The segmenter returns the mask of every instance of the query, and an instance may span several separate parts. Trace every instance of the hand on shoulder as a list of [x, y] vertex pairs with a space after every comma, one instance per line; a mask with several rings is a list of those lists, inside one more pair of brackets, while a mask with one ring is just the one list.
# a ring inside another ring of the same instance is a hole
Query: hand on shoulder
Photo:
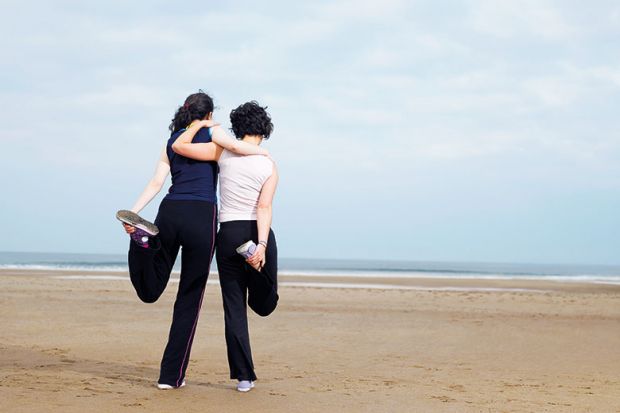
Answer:
[[214, 128], [220, 126], [220, 124], [215, 121], [211, 119], [207, 119], [209, 120], [203, 120], [199, 121], [199, 126], [201, 127]]

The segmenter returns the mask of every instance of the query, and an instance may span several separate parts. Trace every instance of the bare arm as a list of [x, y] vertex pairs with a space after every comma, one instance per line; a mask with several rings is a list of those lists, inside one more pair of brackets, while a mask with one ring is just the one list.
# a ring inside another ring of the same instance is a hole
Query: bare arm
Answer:
[[263, 243], [267, 244], [272, 221], [272, 203], [279, 177], [275, 163], [273, 163], [273, 171], [271, 176], [264, 183], [258, 200], [257, 211], [257, 217], [258, 243], [257, 250], [252, 256], [246, 261], [259, 270], [265, 265], [265, 251], [267, 247]]
[[207, 161], [218, 161], [223, 149], [222, 147], [212, 142], [208, 143], [192, 143], [193, 140], [197, 132], [203, 127], [210, 127], [216, 125], [214, 121], [205, 121], [195, 122], [182, 133], [175, 141], [172, 145], [173, 151], [178, 154], [193, 159]]
[[212, 129], [212, 141], [224, 148], [234, 153], [241, 155], [263, 155], [268, 156], [269, 152], [265, 149], [259, 146], [235, 139], [231, 136], [220, 126], [219, 126]]
[[170, 166], [165, 146], [158, 161], [154, 175], [145, 188], [132, 208], [131, 211], [137, 213], [143, 209], [160, 191], [170, 171]]
[[273, 163], [273, 170], [272, 174], [265, 182], [263, 186], [258, 200], [257, 213], [258, 241], [267, 241], [268, 238], [272, 220], [272, 203], [279, 177], [275, 163]]

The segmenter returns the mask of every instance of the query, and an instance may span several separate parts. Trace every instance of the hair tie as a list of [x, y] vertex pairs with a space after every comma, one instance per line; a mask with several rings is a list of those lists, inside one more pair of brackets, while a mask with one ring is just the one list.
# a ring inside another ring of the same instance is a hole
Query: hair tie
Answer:
[[183, 107], [184, 109], [188, 109], [189, 108], [189, 104], [188, 103], [184, 103]]

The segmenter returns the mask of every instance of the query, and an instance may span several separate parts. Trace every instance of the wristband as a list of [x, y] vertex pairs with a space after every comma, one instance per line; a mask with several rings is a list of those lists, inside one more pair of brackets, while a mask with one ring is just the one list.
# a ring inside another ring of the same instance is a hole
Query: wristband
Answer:
[[267, 242], [265, 241], [259, 241], [259, 244], [265, 246], [263, 247], [267, 248]]

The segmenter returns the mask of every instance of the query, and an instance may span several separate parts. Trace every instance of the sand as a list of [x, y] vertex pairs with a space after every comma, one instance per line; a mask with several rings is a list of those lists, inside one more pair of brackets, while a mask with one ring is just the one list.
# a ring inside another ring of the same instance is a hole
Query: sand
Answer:
[[[237, 393], [228, 377], [219, 286], [209, 285], [196, 335], [185, 389], [158, 391], [154, 386], [169, 326], [176, 285], [172, 283], [157, 304], [139, 303], [128, 280], [88, 280], [55, 278], [85, 273], [1, 270], [0, 281], [0, 412], [485, 412], [620, 412], [620, 286], [532, 281], [377, 279], [282, 277], [280, 308], [269, 318], [251, 317], [250, 326], [258, 387], [246, 394]], [[309, 280], [318, 282], [382, 284], [413, 289], [347, 288], [317, 288], [285, 285]], [[447, 287], [511, 288], [515, 290], [464, 291], [440, 289]]]

